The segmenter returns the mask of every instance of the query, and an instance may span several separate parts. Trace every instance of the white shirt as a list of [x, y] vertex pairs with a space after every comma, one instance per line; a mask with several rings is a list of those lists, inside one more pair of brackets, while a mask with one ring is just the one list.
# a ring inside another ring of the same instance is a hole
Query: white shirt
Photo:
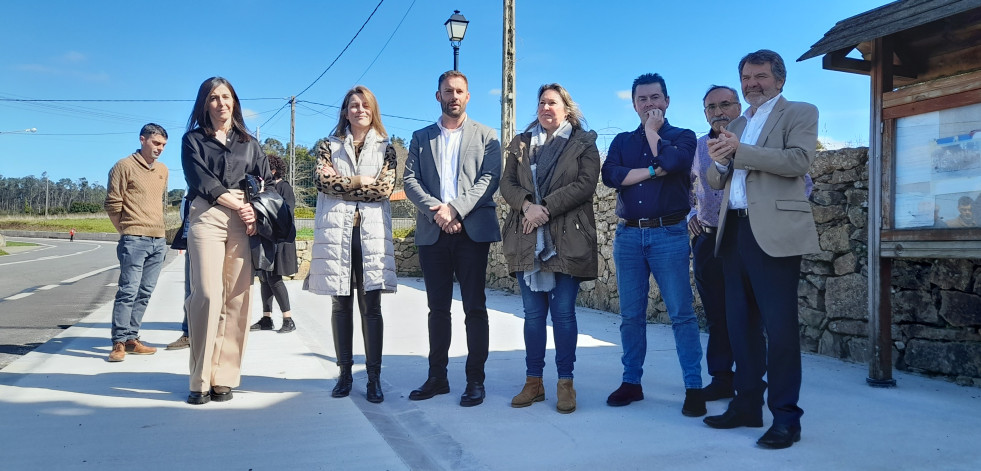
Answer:
[[436, 123], [440, 130], [440, 138], [438, 144], [438, 148], [440, 164], [440, 198], [443, 203], [448, 203], [457, 198], [458, 192], [457, 186], [458, 180], [458, 168], [460, 151], [463, 129], [466, 119], [458, 128], [450, 130], [443, 127], [441, 123], [441, 119], [437, 119]]
[[[752, 145], [756, 145], [763, 127], [777, 101], [782, 94], [779, 94], [763, 104], [753, 113], [751, 108], [744, 113], [747, 123], [740, 138], [740, 143]], [[730, 191], [728, 205], [728, 209], [745, 209], [749, 206], [746, 191], [746, 178], [749, 172], [744, 169], [734, 169], [732, 179], [730, 185]], [[720, 166], [720, 169], [725, 168]]]

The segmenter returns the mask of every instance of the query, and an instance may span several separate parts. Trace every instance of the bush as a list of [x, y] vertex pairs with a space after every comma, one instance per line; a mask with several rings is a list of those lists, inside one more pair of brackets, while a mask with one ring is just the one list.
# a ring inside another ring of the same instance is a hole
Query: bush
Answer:
[[415, 228], [397, 229], [393, 230], [393, 238], [398, 239], [403, 239], [409, 237], [414, 236]]
[[83, 202], [73, 202], [69, 210], [70, 213], [97, 213], [103, 211], [103, 206], [99, 204], [95, 203]]
[[298, 207], [294, 209], [294, 217], [300, 219], [311, 219], [315, 217], [315, 212], [314, 208], [304, 207]]

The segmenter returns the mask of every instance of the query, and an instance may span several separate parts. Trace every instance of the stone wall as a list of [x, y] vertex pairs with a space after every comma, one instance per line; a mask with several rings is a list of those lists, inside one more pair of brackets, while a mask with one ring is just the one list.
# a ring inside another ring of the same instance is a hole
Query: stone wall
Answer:
[[[870, 354], [867, 317], [867, 228], [868, 187], [867, 148], [819, 152], [809, 172], [815, 182], [811, 200], [822, 252], [803, 257], [799, 285], [800, 338], [802, 350], [856, 362], [868, 362]], [[894, 261], [891, 285], [893, 309], [892, 326], [894, 368], [898, 370], [938, 376], [966, 385], [981, 387], [981, 259], [904, 259]], [[594, 197], [599, 249], [599, 279], [582, 283], [577, 305], [617, 313], [619, 308], [615, 265], [612, 256], [612, 240], [617, 222], [614, 192], [600, 183]], [[487, 275], [487, 287], [517, 293], [517, 282], [509, 275], [500, 244], [492, 244]], [[403, 276], [421, 276], [416, 248], [412, 237], [395, 241], [399, 274]], [[656, 283], [651, 282], [648, 318], [651, 323], [670, 323]], [[308, 242], [297, 242], [302, 268], [297, 278], [305, 277], [309, 265]], [[704, 327], [704, 312], [692, 279], [696, 314]], [[497, 194], [498, 213], [502, 222], [508, 208]]]

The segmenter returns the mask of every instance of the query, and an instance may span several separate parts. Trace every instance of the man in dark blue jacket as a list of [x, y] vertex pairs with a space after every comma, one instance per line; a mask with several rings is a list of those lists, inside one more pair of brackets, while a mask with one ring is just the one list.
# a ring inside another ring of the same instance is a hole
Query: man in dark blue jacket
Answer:
[[664, 117], [670, 101], [664, 79], [658, 74], [644, 74], [634, 80], [632, 88], [633, 105], [642, 123], [635, 131], [621, 133], [614, 138], [602, 168], [602, 183], [617, 190], [616, 214], [621, 218], [616, 230], [613, 254], [616, 268], [620, 303], [623, 375], [622, 385], [608, 397], [607, 403], [612, 406], [623, 406], [643, 398], [641, 380], [647, 348], [646, 326], [650, 276], [653, 275], [671, 320], [686, 390], [682, 413], [687, 416], [696, 417], [706, 414], [705, 402], [701, 394], [701, 348], [698, 323], [692, 307], [693, 297], [688, 270], [690, 253], [686, 217], [689, 211], [690, 172], [696, 147], [696, 135], [690, 130], [671, 126]]

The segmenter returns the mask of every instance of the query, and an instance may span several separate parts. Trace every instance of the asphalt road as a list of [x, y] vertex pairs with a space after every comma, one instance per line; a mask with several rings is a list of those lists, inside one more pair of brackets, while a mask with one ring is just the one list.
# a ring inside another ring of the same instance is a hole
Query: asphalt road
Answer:
[[[9, 255], [0, 257], [0, 369], [59, 334], [102, 305], [111, 301], [115, 295], [119, 272], [115, 242], [75, 240], [10, 238], [7, 240], [37, 243], [38, 247], [31, 249], [18, 249]], [[177, 252], [169, 251], [166, 263], [170, 262]], [[105, 341], [109, 343], [109, 332]]]

